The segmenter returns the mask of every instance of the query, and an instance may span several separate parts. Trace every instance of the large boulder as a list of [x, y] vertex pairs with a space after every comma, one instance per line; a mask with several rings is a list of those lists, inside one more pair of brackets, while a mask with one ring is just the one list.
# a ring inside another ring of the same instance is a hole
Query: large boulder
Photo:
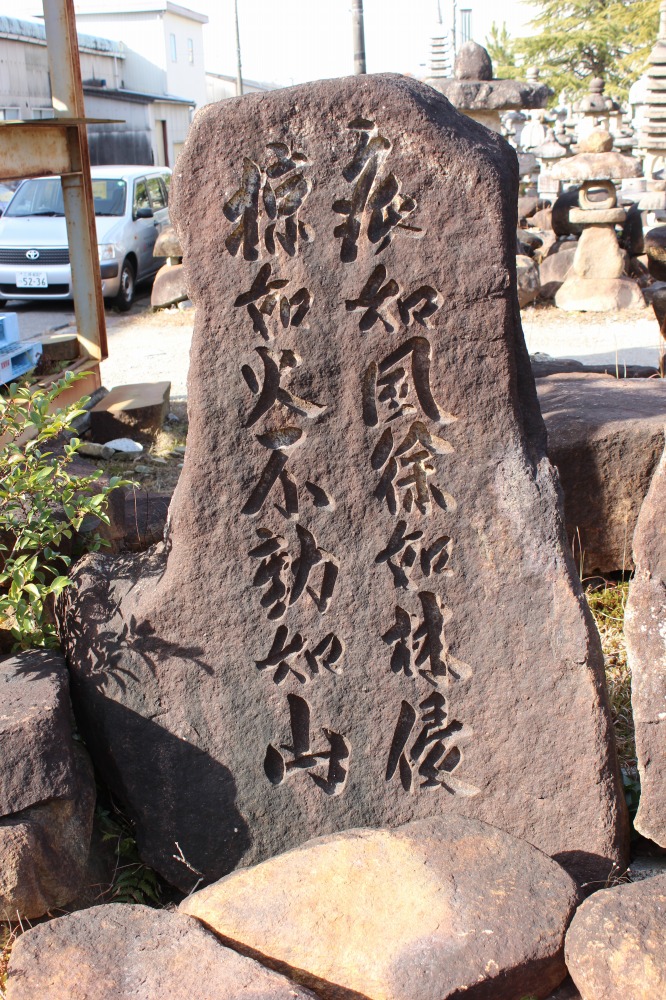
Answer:
[[80, 895], [86, 884], [95, 802], [95, 784], [90, 760], [81, 746], [75, 749], [76, 766], [74, 773], [79, 785], [73, 797], [57, 798], [34, 805], [0, 819], [0, 920], [13, 921], [38, 918], [54, 909], [63, 907]]
[[315, 1000], [312, 994], [284, 977], [223, 946], [195, 920], [173, 912], [152, 909], [142, 905], [108, 904], [80, 911], [44, 923], [25, 932], [14, 943], [8, 971], [7, 1000], [180, 1000]]
[[548, 255], [539, 265], [540, 277], [540, 296], [545, 299], [553, 299], [570, 272], [577, 247], [573, 246]]
[[521, 255], [517, 255], [516, 260], [518, 295], [518, 300], [521, 309], [535, 300], [539, 295], [540, 285], [538, 265], [528, 256]]
[[633, 539], [633, 549], [636, 571], [630, 585], [625, 617], [625, 632], [628, 660], [631, 671], [631, 697], [641, 789], [639, 808], [633, 825], [640, 833], [666, 848], [666, 519], [666, 451], [657, 468], [641, 509]]
[[170, 509], [165, 541], [142, 555], [88, 557], [78, 565], [59, 612], [81, 728], [101, 770], [135, 821], [142, 857], [186, 891], [202, 876], [209, 881], [321, 834], [357, 826], [388, 826], [452, 812], [495, 823], [558, 858], [583, 880], [601, 879], [625, 858], [625, 816], [604, 691], [602, 655], [565, 542], [556, 479], [545, 453], [545, 434], [518, 317], [515, 268], [516, 156], [503, 140], [457, 112], [434, 89], [407, 78], [379, 75], [321, 82], [206, 106], [195, 120], [173, 181], [170, 207], [182, 244], [196, 318], [189, 378], [188, 455]]
[[32, 805], [55, 798], [71, 798], [77, 789], [72, 736], [72, 718], [66, 666], [62, 657], [43, 650], [34, 650], [0, 661], [0, 817], [19, 812]]
[[660, 875], [632, 884], [626, 884], [599, 891], [583, 903], [576, 913], [566, 937], [566, 958], [567, 966], [583, 1000], [662, 1000], [666, 995], [666, 875]]
[[559, 866], [532, 847], [490, 826], [454, 815], [409, 824], [397, 830], [354, 830], [313, 841], [253, 868], [240, 871], [187, 898], [179, 910], [196, 918], [233, 945], [288, 973], [329, 1000], [445, 1000], [449, 998], [508, 1000], [530, 996], [544, 999], [567, 975], [563, 956], [564, 934], [577, 903], [577, 887]]
[[4, 660], [0, 665], [0, 853], [0, 920], [33, 919], [71, 901], [82, 888], [88, 859], [95, 801], [95, 788], [91, 765], [84, 749], [73, 741], [66, 666], [62, 655], [35, 649]]
[[558, 471], [564, 495], [564, 507], [567, 535], [577, 563], [585, 576], [597, 572], [604, 574], [632, 568], [631, 541], [641, 506], [664, 446], [664, 424], [666, 420], [666, 383], [660, 380], [636, 379], [617, 379], [610, 376], [574, 372], [537, 379], [537, 388], [541, 409], [548, 433], [548, 454]]

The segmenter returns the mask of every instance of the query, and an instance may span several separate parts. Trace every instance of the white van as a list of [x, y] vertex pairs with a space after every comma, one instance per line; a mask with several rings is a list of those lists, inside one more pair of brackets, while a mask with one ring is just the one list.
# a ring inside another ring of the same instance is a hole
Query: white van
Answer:
[[[136, 283], [154, 274], [163, 261], [153, 257], [153, 249], [159, 230], [168, 223], [168, 192], [172, 172], [167, 167], [126, 166], [96, 166], [91, 169], [99, 256], [104, 298], [123, 312], [132, 305]], [[23, 180], [0, 219], [0, 308], [4, 308], [7, 299], [34, 300], [62, 300], [72, 298], [71, 270], [60, 177], [42, 177]]]

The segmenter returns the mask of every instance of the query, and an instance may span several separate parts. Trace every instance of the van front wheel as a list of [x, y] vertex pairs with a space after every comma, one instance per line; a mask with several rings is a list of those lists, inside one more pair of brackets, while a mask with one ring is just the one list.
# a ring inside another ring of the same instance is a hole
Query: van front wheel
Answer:
[[131, 260], [125, 259], [121, 268], [119, 291], [112, 301], [112, 305], [121, 312], [128, 311], [131, 307], [134, 298], [136, 278], [136, 274], [134, 266]]

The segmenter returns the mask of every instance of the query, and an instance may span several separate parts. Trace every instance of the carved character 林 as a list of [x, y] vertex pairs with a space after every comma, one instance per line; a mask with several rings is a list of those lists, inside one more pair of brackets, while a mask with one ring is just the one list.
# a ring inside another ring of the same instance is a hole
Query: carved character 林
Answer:
[[443, 679], [465, 679], [471, 675], [468, 665], [457, 659], [449, 652], [443, 627], [450, 621], [452, 614], [450, 610], [442, 607], [440, 598], [434, 592], [424, 591], [418, 594], [421, 607], [421, 621], [418, 615], [410, 613], [400, 606], [395, 607], [395, 622], [382, 636], [382, 640], [392, 648], [390, 667], [394, 673], [404, 673], [405, 677], [414, 678], [417, 674], [437, 685]]

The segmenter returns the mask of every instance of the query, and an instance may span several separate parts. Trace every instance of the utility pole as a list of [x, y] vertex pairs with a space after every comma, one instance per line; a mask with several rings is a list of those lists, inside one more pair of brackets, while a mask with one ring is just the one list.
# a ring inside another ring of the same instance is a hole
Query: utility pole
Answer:
[[366, 60], [365, 51], [364, 28], [363, 0], [352, 0], [353, 41], [354, 47], [354, 73], [358, 75], [366, 73]]
[[236, 45], [236, 60], [237, 64], [236, 85], [236, 92], [237, 96], [243, 96], [243, 88], [240, 41], [238, 6], [238, 0], [234, 0], [235, 27]]

